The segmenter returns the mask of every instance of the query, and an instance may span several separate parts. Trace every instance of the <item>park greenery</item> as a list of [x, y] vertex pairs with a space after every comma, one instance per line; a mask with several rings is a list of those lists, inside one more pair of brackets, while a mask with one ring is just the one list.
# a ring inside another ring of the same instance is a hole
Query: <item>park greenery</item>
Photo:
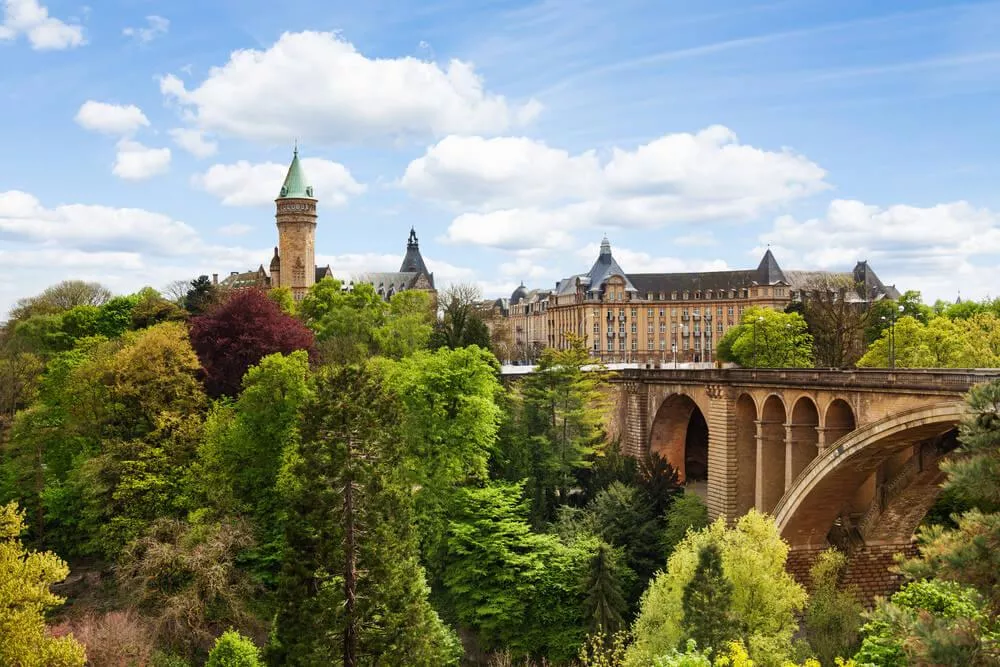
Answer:
[[[325, 278], [297, 303], [286, 290], [227, 292], [202, 277], [165, 295], [149, 288], [119, 297], [99, 285], [71, 280], [18, 303], [0, 332], [0, 664], [73, 666], [450, 665], [718, 666], [996, 664], [1000, 634], [1000, 383], [973, 389], [958, 451], [946, 466], [950, 515], [921, 529], [920, 556], [900, 564], [909, 582], [899, 593], [864, 612], [855, 591], [841, 586], [846, 557], [832, 550], [818, 558], [808, 590], [786, 572], [787, 548], [770, 517], [753, 511], [734, 522], [711, 521], [703, 500], [685, 491], [672, 467], [658, 456], [628, 457], [606, 430], [605, 374], [591, 370], [586, 340], [571, 337], [542, 353], [536, 372], [515, 382], [501, 382], [495, 337], [471, 287], [451, 289], [435, 302], [426, 292], [401, 292], [385, 302], [363, 284], [350, 291]], [[746, 365], [757, 335], [757, 366], [811, 366], [819, 337], [804, 314], [750, 309], [723, 341], [730, 358]], [[981, 327], [998, 315], [987, 306], [924, 308], [910, 298], [911, 314], [894, 321], [897, 346], [909, 335], [908, 317], [919, 327]], [[871, 331], [874, 355], [885, 334]]]

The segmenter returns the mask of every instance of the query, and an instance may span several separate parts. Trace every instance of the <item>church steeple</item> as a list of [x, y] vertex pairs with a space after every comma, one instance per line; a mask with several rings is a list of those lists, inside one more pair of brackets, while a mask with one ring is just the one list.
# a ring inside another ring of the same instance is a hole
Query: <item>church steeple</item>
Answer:
[[411, 227], [407, 243], [407, 250], [400, 268], [400, 273], [413, 273], [424, 274], [432, 281], [432, 276], [427, 269], [419, 249], [418, 239], [414, 228]]

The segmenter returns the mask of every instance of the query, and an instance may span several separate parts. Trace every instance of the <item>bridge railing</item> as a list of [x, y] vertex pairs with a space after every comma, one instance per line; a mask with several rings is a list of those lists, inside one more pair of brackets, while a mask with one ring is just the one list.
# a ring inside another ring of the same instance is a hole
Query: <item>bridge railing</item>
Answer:
[[1000, 378], [1000, 369], [817, 369], [748, 369], [744, 368], [714, 369], [631, 368], [619, 370], [614, 374], [623, 380], [638, 380], [655, 383], [684, 382], [743, 384], [801, 385], [852, 388], [893, 388], [913, 390], [927, 389], [965, 392], [976, 384]]

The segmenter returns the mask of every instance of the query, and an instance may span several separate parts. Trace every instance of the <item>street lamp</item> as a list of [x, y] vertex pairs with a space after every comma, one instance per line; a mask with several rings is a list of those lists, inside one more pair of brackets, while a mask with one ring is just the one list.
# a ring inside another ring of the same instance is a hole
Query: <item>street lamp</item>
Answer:
[[789, 357], [792, 352], [792, 343], [791, 338], [792, 332], [792, 328], [790, 323], [786, 323], [786, 342], [784, 358], [783, 362], [783, 366], [788, 366]]
[[672, 342], [671, 348], [673, 359], [673, 364], [675, 370], [677, 367], [677, 361], [676, 357], [677, 351], [677, 346], [676, 341]]
[[753, 323], [753, 368], [756, 369], [758, 364], [757, 351], [757, 326], [759, 323], [763, 323], [764, 319], [762, 316], [758, 316]]

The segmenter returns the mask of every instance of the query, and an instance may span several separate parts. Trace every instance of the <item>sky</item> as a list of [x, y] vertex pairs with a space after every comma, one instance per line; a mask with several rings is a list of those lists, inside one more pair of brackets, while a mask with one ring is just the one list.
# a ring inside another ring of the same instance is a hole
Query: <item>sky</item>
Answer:
[[368, 0], [364, 2], [228, 0], [0, 0], [0, 320], [16, 301], [63, 279], [97, 280], [119, 293], [268, 264], [276, 241], [273, 206], [296, 141], [318, 199], [317, 260], [345, 279], [361, 271], [397, 270], [411, 225], [438, 286], [476, 282], [487, 297], [506, 296], [520, 283], [541, 288], [589, 268], [605, 234], [626, 273], [753, 268], [769, 245], [782, 268], [845, 270], [866, 259], [885, 283], [921, 291], [926, 302], [997, 296], [1000, 226], [1000, 2], [745, 0]]

